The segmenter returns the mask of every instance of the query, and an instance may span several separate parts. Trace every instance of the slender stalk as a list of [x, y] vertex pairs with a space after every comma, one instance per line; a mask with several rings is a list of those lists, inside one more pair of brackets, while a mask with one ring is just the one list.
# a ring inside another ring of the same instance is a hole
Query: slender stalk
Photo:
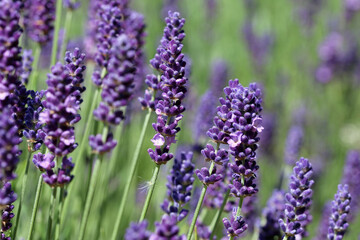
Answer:
[[27, 240], [31, 240], [32, 238], [33, 231], [34, 227], [35, 220], [36, 218], [39, 201], [41, 193], [41, 191], [43, 183], [42, 177], [40, 174], [38, 181], [37, 187], [34, 204], [33, 207], [32, 214], [31, 218], [29, 231], [28, 235]]
[[67, 44], [69, 40], [69, 33], [68, 35], [70, 28], [73, 14], [73, 10], [69, 9], [68, 8], [66, 14], [65, 18], [64, 31], [63, 40], [61, 44], [60, 53], [60, 59], [63, 59], [64, 57], [67, 46]]
[[22, 204], [25, 194], [25, 192], [27, 184], [28, 173], [30, 160], [32, 156], [33, 153], [30, 151], [28, 153], [28, 157], [26, 161], [26, 164], [25, 171], [22, 178], [23, 179], [22, 184], [21, 194], [19, 202], [18, 211], [17, 211], [15, 224], [12, 235], [12, 239], [16, 239], [16, 235], [20, 217], [22, 208]]
[[[83, 240], [84, 238], [87, 223], [91, 207], [92, 201], [96, 187], [96, 183], [98, 182], [99, 173], [99, 169], [101, 168], [102, 159], [104, 154], [100, 154], [96, 159], [91, 179], [88, 192], [86, 199], [85, 207], [82, 218], [80, 228], [79, 240]], [[104, 142], [106, 139], [106, 137], [108, 133], [108, 126], [104, 126], [102, 138], [103, 137]]]
[[[189, 230], [187, 237], [187, 239], [191, 239], [194, 228], [200, 211], [201, 207], [202, 204], [207, 190], [207, 185], [204, 185], [198, 202], [191, 224]], [[210, 174], [213, 171], [215, 163], [212, 160], [209, 170]]]
[[216, 227], [218, 223], [224, 208], [227, 202], [230, 193], [230, 189], [229, 191], [228, 189], [223, 200], [222, 204], [220, 208], [217, 212], [216, 215], [211, 224], [210, 227], [211, 234], [210, 239], [213, 239], [213, 237], [215, 233]]
[[28, 84], [28, 89], [36, 90], [37, 84], [37, 77], [39, 69], [38, 68], [39, 61], [41, 53], [41, 46], [40, 44], [36, 44], [34, 51], [33, 57], [32, 70], [29, 80]]
[[145, 217], [151, 200], [155, 186], [156, 181], [159, 173], [160, 167], [161, 165], [156, 164], [152, 178], [150, 184], [150, 188], [145, 201], [139, 221], [140, 222], [142, 222], [143, 221]]
[[[242, 205], [243, 203], [244, 197], [240, 197], [238, 208], [235, 216], [236, 217], [240, 216], [241, 212]], [[232, 235], [229, 239], [229, 240], [233, 240], [234, 238]]]
[[144, 138], [149, 121], [151, 114], [152, 110], [149, 110], [145, 118], [141, 132], [135, 151], [135, 152], [131, 161], [132, 164], [130, 170], [129, 176], [126, 183], [125, 188], [123, 191], [123, 193], [120, 206], [112, 235], [111, 240], [116, 240], [119, 230], [123, 213], [125, 208], [126, 202], [131, 185], [133, 179], [138, 165], [140, 151], [142, 147]]
[[52, 236], [52, 225], [55, 215], [56, 205], [55, 203], [56, 201], [57, 187], [54, 187], [52, 190], [52, 192], [50, 200], [50, 210], [48, 218], [48, 222], [46, 235], [46, 239], [53, 239]]
[[52, 47], [51, 63], [51, 66], [55, 65], [57, 59], [58, 45], [59, 32], [61, 23], [62, 5], [62, 0], [57, 0], [56, 2], [56, 6], [55, 25], [53, 38]]
[[63, 208], [64, 189], [62, 186], [60, 189], [59, 204], [57, 217], [57, 221], [55, 231], [55, 240], [58, 240], [60, 236], [61, 215]]

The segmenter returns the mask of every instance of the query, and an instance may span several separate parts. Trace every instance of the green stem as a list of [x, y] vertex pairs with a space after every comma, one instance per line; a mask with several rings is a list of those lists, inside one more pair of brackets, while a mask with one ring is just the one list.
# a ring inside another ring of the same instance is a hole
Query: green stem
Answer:
[[144, 138], [149, 121], [151, 114], [152, 110], [149, 110], [145, 118], [139, 139], [136, 147], [135, 152], [131, 161], [132, 164], [130, 170], [129, 176], [126, 183], [123, 193], [120, 206], [115, 224], [115, 227], [113, 231], [111, 239], [116, 240], [119, 230], [123, 213], [125, 208], [126, 202], [131, 185], [133, 179], [138, 165], [140, 151], [142, 147]]
[[[192, 236], [193, 232], [201, 207], [202, 204], [207, 190], [207, 185], [204, 185], [202, 191], [196, 208], [189, 230], [187, 237], [188, 240], [190, 240]], [[210, 173], [213, 171], [215, 163], [212, 160], [211, 163], [209, 170], [209, 174]]]
[[[99, 170], [101, 166], [103, 155], [104, 154], [100, 154], [96, 159], [91, 179], [88, 192], [87, 194], [84, 212], [83, 211], [83, 216], [81, 221], [80, 230], [79, 240], [83, 240], [84, 238], [86, 228], [89, 215], [91, 207], [92, 201], [98, 180], [99, 176]], [[108, 134], [108, 130], [109, 130], [108, 126], [104, 126], [102, 137], [103, 137], [103, 141], [105, 141]]]
[[73, 10], [69, 9], [68, 8], [66, 13], [65, 20], [64, 31], [63, 40], [61, 46], [61, 52], [60, 56], [62, 60], [63, 59], [66, 51], [68, 40], [69, 42], [69, 32], [71, 25], [72, 18], [73, 12]]
[[52, 236], [52, 225], [55, 215], [55, 211], [56, 205], [55, 203], [56, 201], [57, 187], [54, 187], [52, 190], [52, 192], [50, 200], [50, 209], [48, 218], [48, 222], [46, 235], [46, 239], [53, 239]]
[[151, 180], [150, 184], [150, 188], [145, 201], [139, 221], [140, 222], [142, 222], [143, 221], [145, 217], [151, 200], [155, 186], [156, 181], [159, 173], [160, 167], [161, 165], [156, 164], [154, 172], [152, 177]]
[[[244, 197], [240, 197], [238, 208], [236, 213], [235, 218], [239, 216], [240, 216], [241, 212], [242, 205], [243, 203]], [[229, 240], [233, 240], [234, 238], [232, 235], [229, 239]]]
[[213, 237], [215, 233], [216, 227], [218, 223], [224, 208], [227, 202], [230, 193], [230, 189], [229, 191], [228, 189], [223, 200], [222, 204], [220, 208], [217, 212], [216, 215], [211, 224], [210, 227], [211, 234], [210, 239], [213, 239]]
[[42, 177], [40, 174], [38, 181], [37, 187], [34, 204], [33, 207], [32, 214], [31, 218], [29, 231], [27, 240], [31, 240], [32, 238], [33, 231], [36, 217], [37, 213], [38, 206], [41, 193], [41, 191], [43, 183]]
[[20, 217], [22, 208], [22, 203], [24, 199], [25, 193], [26, 188], [27, 184], [28, 173], [30, 160], [32, 156], [32, 152], [29, 151], [28, 153], [28, 157], [26, 163], [25, 171], [23, 176], [22, 179], [23, 179], [22, 184], [21, 195], [19, 201], [18, 212], [17, 210], [15, 225], [13, 230], [12, 239], [16, 239], [16, 235]]
[[39, 68], [38, 70], [39, 61], [41, 53], [41, 46], [40, 44], [36, 44], [36, 46], [34, 50], [32, 67], [32, 71], [30, 76], [29, 81], [27, 85], [28, 85], [28, 89], [35, 90], [36, 90], [37, 86], [37, 79]]
[[56, 62], [57, 58], [58, 43], [59, 33], [61, 23], [62, 5], [62, 0], [57, 0], [56, 2], [56, 6], [55, 25], [53, 38], [52, 47], [51, 63], [51, 66], [54, 66]]
[[60, 236], [60, 232], [61, 220], [60, 222], [61, 218], [61, 215], [63, 208], [64, 189], [63, 187], [61, 188], [60, 188], [59, 205], [57, 217], [57, 221], [55, 231], [55, 240], [58, 240]]

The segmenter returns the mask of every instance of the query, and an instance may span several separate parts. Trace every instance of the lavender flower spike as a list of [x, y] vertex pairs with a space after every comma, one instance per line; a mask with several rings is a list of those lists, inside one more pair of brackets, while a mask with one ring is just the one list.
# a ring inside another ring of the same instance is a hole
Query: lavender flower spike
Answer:
[[230, 219], [224, 218], [223, 221], [225, 228], [227, 231], [229, 237], [234, 237], [238, 236], [247, 230], [248, 226], [245, 222], [243, 217], [241, 216], [237, 216], [236, 211], [237, 213], [237, 209], [235, 208]]
[[[147, 79], [151, 79], [150, 86], [160, 87], [162, 99], [156, 102], [155, 111], [157, 115], [157, 122], [152, 125], [157, 134], [153, 138], [155, 149], [148, 149], [148, 153], [157, 165], [166, 164], [169, 160], [173, 158], [173, 154], [169, 153], [170, 145], [175, 142], [175, 136], [180, 130], [178, 124], [184, 115], [180, 114], [186, 110], [182, 102], [187, 91], [185, 85], [187, 82], [185, 75], [185, 67], [184, 54], [181, 52], [183, 47], [182, 42], [186, 34], [182, 29], [185, 23], [185, 19], [181, 17], [179, 13], [169, 11], [169, 16], [165, 19], [167, 25], [164, 30], [164, 34], [155, 56], [150, 62], [153, 67], [161, 73], [159, 84], [154, 75], [147, 76]], [[150, 97], [149, 101], [145, 100], [141, 101], [144, 107], [149, 107], [153, 105]], [[145, 95], [144, 99], [148, 99]]]
[[289, 186], [289, 192], [285, 196], [286, 200], [285, 209], [285, 222], [283, 219], [279, 219], [280, 228], [284, 233], [288, 240], [295, 240], [297, 235], [306, 236], [306, 226], [311, 222], [310, 207], [312, 203], [311, 199], [313, 193], [311, 188], [314, 183], [312, 176], [313, 172], [311, 163], [305, 158], [300, 158], [293, 170], [293, 174], [291, 176]]
[[169, 215], [164, 215], [162, 218], [161, 222], [156, 222], [155, 225], [155, 232], [150, 236], [149, 240], [161, 240], [165, 239], [178, 240], [184, 240], [187, 238], [183, 235], [181, 236], [177, 235], [179, 234], [179, 227], [175, 224], [177, 224], [177, 218], [175, 214], [171, 214]]
[[332, 203], [332, 213], [329, 219], [328, 239], [331, 240], [339, 240], [343, 239], [345, 233], [349, 225], [347, 222], [347, 217], [350, 211], [350, 207], [351, 197], [349, 193], [349, 186], [347, 185], [338, 185], [338, 190], [334, 200]]

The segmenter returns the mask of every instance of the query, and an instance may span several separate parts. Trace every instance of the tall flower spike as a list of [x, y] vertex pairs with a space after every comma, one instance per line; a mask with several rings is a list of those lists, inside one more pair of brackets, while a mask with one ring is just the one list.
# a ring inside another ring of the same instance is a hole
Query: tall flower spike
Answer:
[[348, 190], [349, 190], [349, 186], [347, 185], [338, 185], [338, 190], [334, 200], [332, 203], [332, 213], [329, 219], [328, 238], [330, 240], [339, 240], [343, 239], [345, 233], [349, 225], [347, 222], [347, 217], [350, 211], [350, 207], [351, 197]]
[[[157, 115], [157, 122], [153, 124], [153, 128], [157, 132], [152, 140], [156, 150], [148, 149], [148, 153], [155, 163], [159, 165], [166, 164], [169, 160], [173, 158], [173, 154], [169, 153], [170, 145], [175, 142], [175, 136], [181, 130], [178, 126], [179, 122], [183, 117], [182, 113], [185, 109], [182, 102], [187, 91], [185, 85], [187, 82], [185, 75], [185, 67], [184, 54], [181, 53], [183, 45], [182, 44], [185, 34], [182, 29], [185, 23], [185, 19], [180, 17], [179, 13], [169, 11], [169, 16], [165, 19], [167, 24], [165, 28], [163, 37], [154, 58], [150, 61], [151, 65], [161, 73], [160, 82], [154, 74], [146, 77], [152, 81], [147, 82], [149, 86], [154, 86], [153, 91], [159, 87], [161, 91], [161, 100], [157, 101], [155, 107], [155, 111]], [[155, 106], [150, 93], [150, 96], [145, 96], [142, 102], [143, 107]]]
[[55, 13], [55, 0], [26, 0], [25, 3], [25, 18], [24, 22], [26, 31], [31, 39], [39, 44], [44, 45], [51, 41], [54, 27]]
[[306, 236], [306, 226], [310, 223], [312, 218], [310, 214], [310, 207], [312, 203], [311, 197], [313, 193], [311, 188], [314, 183], [312, 179], [312, 167], [310, 162], [305, 158], [300, 158], [296, 165], [293, 169], [293, 173], [291, 176], [289, 186], [289, 192], [285, 196], [286, 200], [285, 209], [285, 222], [283, 219], [279, 219], [279, 222], [281, 229], [287, 237], [288, 240], [295, 240], [297, 235]]
[[19, 46], [19, 41], [22, 31], [19, 25], [20, 14], [18, 10], [21, 4], [19, 1], [6, 0], [2, 0], [0, 3], [0, 73], [0, 107], [3, 108], [8, 104], [12, 105], [16, 104], [17, 98], [15, 91], [21, 84], [18, 77], [21, 69], [21, 49]]
[[[44, 143], [53, 155], [63, 160], [61, 166], [58, 170], [57, 174], [52, 170], [43, 174], [44, 180], [52, 186], [62, 186], [71, 181], [70, 171], [74, 165], [71, 162], [71, 158], [65, 157], [69, 154], [74, 151], [77, 146], [75, 142], [75, 137], [74, 124], [78, 122], [81, 118], [78, 112], [82, 101], [81, 94], [85, 89], [82, 85], [83, 81], [83, 72], [85, 68], [83, 65], [84, 55], [79, 53], [79, 49], [75, 49], [74, 53], [66, 53], [65, 62], [67, 63], [64, 65], [59, 62], [51, 69], [52, 74], [48, 74], [47, 84], [48, 88], [45, 95], [45, 99], [42, 103], [45, 108], [39, 115], [39, 124], [45, 124], [43, 131], [47, 134]], [[50, 177], [52, 180], [48, 180]]]
[[185, 240], [186, 238], [184, 235], [180, 236], [178, 235], [180, 230], [179, 231], [179, 227], [175, 224], [177, 224], [177, 218], [176, 214], [171, 214], [169, 215], [165, 214], [167, 215], [163, 215], [161, 222], [156, 222], [155, 225], [155, 232], [150, 236], [150, 240], [161, 240], [165, 239], [178, 240]]
[[183, 208], [185, 204], [189, 202], [191, 198], [191, 193], [193, 185], [194, 179], [193, 175], [195, 166], [192, 162], [193, 152], [182, 152], [180, 159], [175, 158], [174, 164], [170, 174], [168, 177], [167, 189], [167, 195], [168, 197], [161, 206], [164, 211], [169, 214], [173, 212], [173, 213], [178, 214], [178, 221], [180, 221], [187, 216], [189, 210]]

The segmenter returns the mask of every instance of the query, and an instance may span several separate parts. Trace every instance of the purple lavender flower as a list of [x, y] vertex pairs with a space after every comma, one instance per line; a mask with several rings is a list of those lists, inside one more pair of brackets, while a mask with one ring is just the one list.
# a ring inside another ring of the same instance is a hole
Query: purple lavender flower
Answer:
[[23, 84], [27, 84], [29, 79], [29, 77], [32, 71], [32, 63], [33, 61], [32, 50], [25, 50], [23, 51], [22, 62], [22, 66], [19, 74], [21, 81]]
[[[189, 210], [184, 209], [184, 205], [190, 201], [191, 197], [191, 193], [193, 185], [194, 179], [193, 175], [195, 166], [192, 162], [193, 152], [181, 152], [181, 159], [175, 159], [173, 167], [170, 173], [167, 178], [168, 179], [167, 188], [167, 195], [168, 197], [161, 206], [164, 211], [169, 214], [172, 213], [179, 214], [178, 221], [180, 221], [187, 216]], [[170, 206], [170, 202], [172, 203]]]
[[43, 172], [46, 171], [51, 171], [55, 166], [55, 162], [53, 161], [55, 157], [51, 154], [46, 154], [38, 153], [33, 156], [33, 162], [36, 167], [41, 171]]
[[30, 97], [27, 101], [26, 105], [27, 105], [24, 116], [24, 123], [25, 127], [24, 128], [23, 135], [27, 138], [28, 146], [28, 151], [33, 152], [39, 150], [47, 134], [42, 130], [43, 125], [39, 121], [39, 114], [43, 111], [44, 107], [43, 108], [42, 100], [45, 94], [45, 91], [34, 91], [30, 90], [28, 93]]
[[39, 124], [45, 124], [43, 131], [47, 134], [44, 142], [48, 149], [57, 157], [62, 158], [62, 165], [57, 174], [52, 171], [48, 171], [43, 175], [44, 181], [54, 186], [61, 186], [71, 181], [72, 176], [67, 175], [72, 168], [71, 158], [65, 157], [76, 149], [77, 145], [75, 141], [74, 124], [78, 122], [81, 118], [78, 112], [82, 101], [81, 94], [85, 89], [82, 85], [83, 81], [83, 72], [85, 68], [83, 65], [84, 55], [79, 53], [79, 49], [75, 49], [73, 54], [67, 52], [65, 58], [66, 64], [57, 63], [52, 69], [52, 73], [48, 75], [48, 81], [47, 79], [48, 88], [45, 95], [46, 99], [42, 102], [45, 109], [39, 115]]
[[171, 214], [169, 215], [165, 214], [167, 215], [163, 215], [161, 222], [156, 222], [155, 225], [155, 232], [150, 236], [149, 240], [161, 240], [165, 239], [178, 240], [184, 240], [187, 238], [183, 235], [179, 236], [179, 227], [175, 224], [177, 224], [177, 218], [176, 214]]
[[93, 135], [89, 136], [89, 144], [93, 151], [97, 154], [103, 154], [111, 151], [117, 145], [117, 141], [115, 140], [113, 140], [113, 138], [111, 134], [108, 134], [107, 138], [105, 142], [103, 142], [101, 133], [96, 135], [96, 136]]
[[298, 125], [293, 125], [290, 129], [288, 133], [285, 145], [284, 153], [284, 157], [285, 161], [288, 165], [293, 166], [296, 162], [299, 156], [303, 141], [304, 135], [302, 126]]
[[125, 238], [125, 240], [147, 240], [150, 238], [150, 234], [151, 234], [147, 229], [148, 223], [145, 219], [143, 222], [137, 223], [132, 222], [126, 231]]
[[349, 225], [347, 222], [347, 215], [348, 215], [350, 211], [350, 207], [351, 197], [348, 190], [349, 190], [349, 186], [347, 185], [338, 185], [338, 190], [336, 195], [335, 193], [335, 198], [332, 202], [332, 213], [329, 219], [328, 238], [330, 240], [339, 240], [343, 239], [345, 233]]
[[314, 183], [312, 179], [312, 167], [310, 162], [305, 158], [300, 158], [296, 165], [293, 169], [293, 173], [291, 176], [289, 186], [289, 192], [285, 196], [286, 200], [285, 209], [285, 222], [283, 219], [279, 219], [280, 227], [289, 240], [295, 240], [296, 235], [306, 236], [306, 226], [310, 223], [312, 218], [310, 214], [310, 207], [312, 203], [311, 199], [313, 193], [311, 188]]
[[50, 42], [52, 38], [53, 28], [54, 30], [55, 8], [55, 0], [29, 0], [25, 2], [25, 14], [24, 19], [25, 27], [26, 31], [31, 39], [39, 44], [44, 45]]
[[0, 117], [0, 153], [1, 157], [0, 163], [2, 167], [0, 169], [0, 181], [9, 181], [16, 178], [16, 176], [14, 172], [17, 164], [19, 161], [19, 156], [21, 153], [18, 146], [22, 141], [18, 134], [18, 129], [14, 120], [12, 117], [12, 111], [8, 108], [3, 108]]
[[266, 206], [263, 210], [262, 214], [266, 221], [265, 224], [260, 227], [259, 236], [259, 240], [271, 240], [276, 238], [281, 239], [282, 236], [279, 223], [278, 222], [279, 219], [283, 219], [285, 217], [284, 213], [285, 207], [285, 195], [283, 191], [279, 190], [274, 190], [271, 197], [269, 199]]
[[2, 224], [1, 233], [4, 234], [1, 239], [4, 239], [3, 236], [5, 237], [5, 232], [9, 230], [12, 226], [11, 220], [14, 216], [14, 212], [13, 214], [12, 211], [14, 207], [13, 203], [17, 198], [16, 194], [12, 191], [10, 182], [6, 182], [2, 187], [0, 190], [0, 206], [2, 210]]
[[349, 187], [349, 192], [352, 196], [352, 200], [350, 204], [351, 211], [348, 217], [348, 221], [351, 222], [355, 217], [358, 214], [360, 206], [360, 186], [359, 182], [360, 174], [360, 153], [357, 151], [353, 150], [348, 152], [346, 160], [344, 167], [342, 180], [341, 183], [343, 184], [347, 184]]
[[4, 0], [0, 2], [0, 16], [1, 14], [0, 23], [0, 107], [3, 108], [7, 105], [16, 105], [17, 97], [15, 93], [16, 89], [18, 89], [21, 84], [18, 75], [21, 69], [21, 49], [19, 46], [19, 39], [21, 35], [22, 31], [19, 25], [20, 14], [18, 10], [21, 4], [19, 1]]
[[350, 21], [356, 13], [360, 11], [360, 1], [358, 0], [346, 0], [344, 1], [345, 15], [347, 20]]
[[[211, 235], [211, 231], [209, 227], [208, 226], [204, 224], [199, 221], [197, 221], [196, 224], [196, 230], [197, 238], [200, 240], [210, 240]], [[214, 239], [216, 239], [215, 235], [213, 238]]]
[[[157, 101], [155, 107], [155, 111], [157, 115], [157, 122], [152, 125], [157, 134], [153, 138], [155, 149], [148, 149], [149, 154], [156, 164], [166, 164], [174, 155], [169, 153], [170, 145], [175, 142], [175, 136], [180, 130], [178, 123], [183, 117], [182, 113], [185, 109], [182, 102], [187, 91], [185, 85], [187, 82], [185, 75], [185, 65], [184, 56], [181, 52], [183, 46], [182, 44], [185, 34], [182, 29], [185, 23], [185, 19], [181, 17], [179, 13], [169, 11], [169, 16], [165, 19], [167, 25], [164, 30], [164, 34], [154, 58], [150, 61], [151, 65], [161, 73], [160, 81], [156, 80], [156, 76], [151, 75], [146, 78], [152, 80], [146, 84], [159, 86], [161, 90], [161, 100]], [[149, 107], [153, 105], [150, 93], [150, 100], [146, 95], [141, 102], [144, 107]], [[149, 99], [149, 101], [144, 100]]]
[[248, 226], [245, 222], [243, 217], [241, 216], [237, 216], [236, 213], [237, 209], [235, 208], [229, 221], [227, 218], [223, 218], [223, 222], [226, 230], [229, 237], [236, 237], [243, 233], [247, 230]]

